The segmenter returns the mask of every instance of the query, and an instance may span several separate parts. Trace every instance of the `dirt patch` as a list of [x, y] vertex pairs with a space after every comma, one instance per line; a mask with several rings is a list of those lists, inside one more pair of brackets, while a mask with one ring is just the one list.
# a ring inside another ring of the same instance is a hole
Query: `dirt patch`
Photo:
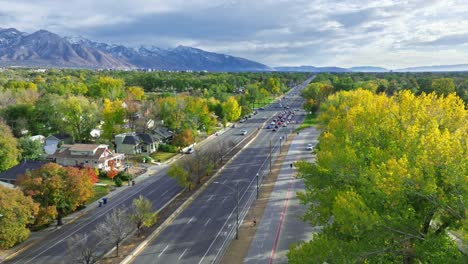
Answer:
[[282, 149], [283, 150], [275, 162], [272, 166], [272, 174], [266, 177], [262, 185], [258, 200], [254, 201], [239, 229], [239, 239], [233, 239], [220, 262], [222, 263], [229, 264], [242, 263], [247, 255], [251, 243], [255, 236], [257, 226], [253, 220], [256, 219], [257, 223], [261, 220], [264, 211], [268, 203], [271, 193], [273, 190], [281, 169], [281, 167], [287, 155], [290, 146], [295, 134], [289, 136], [285, 144]]

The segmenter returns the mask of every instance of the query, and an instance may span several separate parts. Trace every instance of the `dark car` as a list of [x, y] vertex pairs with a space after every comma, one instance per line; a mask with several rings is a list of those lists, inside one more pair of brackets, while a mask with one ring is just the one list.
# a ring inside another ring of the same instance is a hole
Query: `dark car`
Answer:
[[272, 131], [275, 132], [277, 131], [277, 128], [273, 128]]

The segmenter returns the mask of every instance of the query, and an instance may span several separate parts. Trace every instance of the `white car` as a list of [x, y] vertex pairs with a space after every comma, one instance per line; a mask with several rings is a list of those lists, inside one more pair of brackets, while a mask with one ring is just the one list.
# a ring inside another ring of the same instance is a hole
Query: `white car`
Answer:
[[311, 144], [307, 144], [306, 150], [313, 150], [313, 145]]
[[241, 130], [241, 135], [246, 135], [247, 133], [247, 131], [245, 130]]

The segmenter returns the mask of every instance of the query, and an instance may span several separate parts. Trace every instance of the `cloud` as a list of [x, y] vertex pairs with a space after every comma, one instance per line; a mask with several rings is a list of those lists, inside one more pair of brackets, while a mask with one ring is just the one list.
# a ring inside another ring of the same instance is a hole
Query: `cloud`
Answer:
[[80, 35], [94, 40], [136, 46], [141, 44], [168, 47], [182, 44], [248, 58], [273, 66], [282, 65], [335, 65], [339, 66], [374, 65], [389, 67], [404, 67], [418, 65], [428, 62], [441, 63], [467, 63], [468, 21], [468, 3], [464, 0], [319, 0], [170, 0], [70, 0], [66, 1], [56, 0], [0, 0], [0, 25], [30, 32], [40, 29], [46, 29], [65, 36]]

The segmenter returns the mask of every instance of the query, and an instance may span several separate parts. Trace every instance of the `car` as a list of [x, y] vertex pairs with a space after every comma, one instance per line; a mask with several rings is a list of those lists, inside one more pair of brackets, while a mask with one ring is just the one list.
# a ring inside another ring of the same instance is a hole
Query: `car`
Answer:
[[238, 122], [243, 123], [247, 120], [246, 119], [242, 119]]
[[237, 126], [238, 125], [234, 124], [233, 123], [232, 128], [236, 128]]
[[273, 128], [272, 131], [272, 132], [276, 132], [277, 130], [277, 128]]
[[191, 154], [195, 151], [194, 150], [193, 148], [189, 148], [188, 150], [187, 148], [186, 154]]
[[266, 129], [271, 129], [272, 127], [272, 125], [268, 125], [267, 124]]
[[246, 135], [247, 134], [247, 130], [241, 130], [240, 134], [241, 132], [241, 135]]
[[285, 123], [283, 123], [282, 127], [287, 127], [287, 124]]
[[313, 145], [311, 144], [307, 144], [306, 149], [307, 150], [313, 150]]
[[277, 125], [276, 124], [274, 128], [277, 129], [280, 127]]

